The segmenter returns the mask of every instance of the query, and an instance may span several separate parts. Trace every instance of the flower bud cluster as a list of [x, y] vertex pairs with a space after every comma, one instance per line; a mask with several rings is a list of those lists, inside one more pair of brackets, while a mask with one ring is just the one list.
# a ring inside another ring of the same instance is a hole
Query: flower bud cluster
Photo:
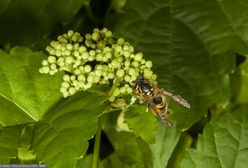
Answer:
[[[52, 75], [60, 71], [64, 71], [63, 81], [60, 90], [64, 97], [70, 96], [81, 90], [86, 90], [95, 85], [99, 85], [106, 84], [113, 85], [108, 99], [113, 102], [116, 98], [126, 94], [132, 94], [132, 87], [139, 75], [143, 73], [144, 77], [152, 82], [156, 82], [156, 76], [152, 71], [152, 62], [144, 59], [142, 52], [136, 53], [134, 51], [134, 47], [127, 42], [122, 38], [117, 39], [113, 37], [112, 32], [105, 28], [101, 30], [95, 28], [91, 34], [87, 34], [83, 37], [78, 33], [70, 30], [65, 34], [59, 36], [56, 41], [52, 41], [46, 49], [49, 55], [46, 59], [42, 61], [42, 66], [39, 72]], [[114, 85], [113, 82], [119, 82]]]

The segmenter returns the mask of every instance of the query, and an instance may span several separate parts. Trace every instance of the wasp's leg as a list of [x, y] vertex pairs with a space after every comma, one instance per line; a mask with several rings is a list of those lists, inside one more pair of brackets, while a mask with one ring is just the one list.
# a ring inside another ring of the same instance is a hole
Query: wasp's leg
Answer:
[[172, 126], [171, 122], [167, 119], [169, 113], [167, 104], [166, 103], [164, 111], [161, 113], [161, 119], [165, 125], [169, 126], [167, 127], [172, 127]]
[[159, 89], [159, 92], [164, 94], [170, 97], [175, 101], [180, 104], [188, 108], [190, 108], [190, 104], [187, 102], [189, 101], [187, 101], [180, 96], [178, 95], [174, 95], [174, 94], [164, 90], [165, 89]]

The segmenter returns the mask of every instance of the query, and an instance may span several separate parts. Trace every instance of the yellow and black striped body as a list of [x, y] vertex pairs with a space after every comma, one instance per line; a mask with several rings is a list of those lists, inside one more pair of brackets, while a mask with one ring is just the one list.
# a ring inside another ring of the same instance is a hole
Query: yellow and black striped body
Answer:
[[152, 101], [158, 111], [158, 112], [163, 113], [166, 111], [166, 104], [165, 97], [163, 96], [155, 96], [157, 97], [153, 97]]

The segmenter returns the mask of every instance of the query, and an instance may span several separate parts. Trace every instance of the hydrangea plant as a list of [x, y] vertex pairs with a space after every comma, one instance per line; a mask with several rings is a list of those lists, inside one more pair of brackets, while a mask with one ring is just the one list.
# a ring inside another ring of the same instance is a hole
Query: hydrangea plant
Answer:
[[101, 29], [95, 28], [91, 34], [89, 33], [83, 37], [77, 32], [70, 30], [65, 34], [58, 36], [57, 41], [52, 41], [46, 49], [49, 55], [46, 59], [42, 61], [42, 66], [39, 73], [43, 73], [53, 75], [61, 71], [65, 72], [60, 90], [64, 97], [70, 96], [81, 90], [86, 90], [92, 88], [93, 86], [106, 85], [106, 84], [112, 86], [108, 93], [108, 99], [112, 102], [116, 101], [116, 97], [127, 94], [132, 94], [132, 86], [138, 76], [142, 73], [146, 79], [150, 80], [152, 83], [156, 83], [157, 76], [152, 71], [152, 62], [143, 58], [143, 54], [140, 52], [135, 52], [133, 46], [123, 38], [115, 38], [112, 33], [106, 28]]

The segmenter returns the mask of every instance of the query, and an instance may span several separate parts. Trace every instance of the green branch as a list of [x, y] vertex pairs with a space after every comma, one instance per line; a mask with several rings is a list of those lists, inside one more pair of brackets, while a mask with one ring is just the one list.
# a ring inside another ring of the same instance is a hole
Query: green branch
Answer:
[[101, 136], [101, 132], [103, 120], [102, 117], [99, 117], [98, 120], [98, 128], [96, 133], [94, 146], [93, 161], [92, 168], [98, 168], [99, 166], [99, 158], [100, 148]]

